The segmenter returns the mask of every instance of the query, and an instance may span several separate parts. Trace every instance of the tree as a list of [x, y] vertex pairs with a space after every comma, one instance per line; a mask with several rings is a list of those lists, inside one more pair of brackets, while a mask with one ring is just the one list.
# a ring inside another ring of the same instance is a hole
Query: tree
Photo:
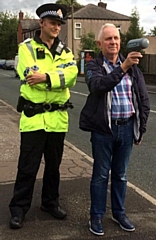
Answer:
[[84, 6], [82, 5], [81, 5], [76, 1], [78, 0], [57, 0], [56, 2], [57, 4], [61, 4], [64, 5], [68, 13], [71, 12], [71, 19], [72, 21], [71, 26], [72, 30], [71, 28], [72, 36], [72, 51], [74, 55], [74, 10], [76, 9], [80, 9], [80, 8]]
[[94, 52], [94, 57], [96, 57], [100, 51], [100, 50], [97, 45], [95, 38], [95, 34], [93, 32], [89, 32], [89, 33], [86, 34], [86, 33], [83, 34], [80, 41], [80, 50], [78, 51], [79, 61], [77, 61], [77, 64], [80, 71], [81, 59], [81, 52], [84, 50], [93, 50]]
[[36, 17], [31, 14], [27, 12], [24, 14], [24, 19], [36, 19], [34, 18]]
[[0, 15], [0, 50], [1, 48], [0, 54], [0, 58], [9, 59], [15, 58], [14, 57], [17, 51], [17, 28], [18, 22], [17, 15], [13, 14], [10, 13], [6, 11], [5, 13], [1, 12]]
[[132, 8], [132, 12], [130, 21], [130, 25], [128, 31], [127, 30], [126, 34], [121, 34], [121, 52], [125, 57], [127, 54], [127, 50], [125, 46], [126, 46], [129, 40], [133, 39], [142, 38], [146, 32], [144, 30], [142, 27], [140, 29], [140, 25], [139, 21], [140, 19], [139, 14], [136, 7], [133, 10]]
[[90, 32], [86, 34], [84, 33], [82, 36], [80, 42], [80, 49], [81, 49], [80, 51], [87, 49], [88, 50], [93, 50], [96, 57], [97, 55], [98, 54], [100, 50], [97, 45], [95, 38], [95, 34], [92, 32]]
[[156, 36], [156, 25], [152, 31], [150, 28], [150, 33], [148, 33], [152, 36]]
[[56, 3], [59, 4], [70, 6], [72, 6], [72, 3], [74, 7], [79, 8], [77, 7], [81, 7], [83, 6], [76, 1], [78, 0], [57, 0]]
[[128, 41], [132, 39], [133, 38], [139, 38], [143, 37], [143, 36], [146, 32], [142, 29], [144, 28], [140, 28], [140, 24], [139, 21], [140, 19], [139, 14], [136, 7], [132, 10], [131, 19], [131, 23], [129, 28], [126, 34], [127, 39]]

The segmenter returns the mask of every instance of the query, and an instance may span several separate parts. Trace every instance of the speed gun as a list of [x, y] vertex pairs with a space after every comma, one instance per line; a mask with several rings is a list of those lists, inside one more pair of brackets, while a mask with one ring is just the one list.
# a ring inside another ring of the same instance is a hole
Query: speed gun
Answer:
[[146, 38], [141, 38], [137, 39], [133, 39], [129, 41], [128, 40], [127, 46], [128, 52], [133, 52], [131, 51], [139, 52], [144, 49], [148, 47], [149, 43], [149, 40]]

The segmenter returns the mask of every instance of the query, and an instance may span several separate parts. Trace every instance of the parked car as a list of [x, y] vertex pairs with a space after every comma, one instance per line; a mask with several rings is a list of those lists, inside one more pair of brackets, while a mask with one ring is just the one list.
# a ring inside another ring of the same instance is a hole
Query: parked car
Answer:
[[6, 60], [4, 64], [3, 65], [3, 69], [8, 70], [14, 70], [14, 64], [15, 60]]
[[0, 59], [0, 68], [3, 68], [4, 62], [5, 64], [6, 59]]
[[19, 77], [17, 70], [18, 59], [18, 55], [16, 55], [15, 58], [14, 63], [14, 67], [15, 77]]

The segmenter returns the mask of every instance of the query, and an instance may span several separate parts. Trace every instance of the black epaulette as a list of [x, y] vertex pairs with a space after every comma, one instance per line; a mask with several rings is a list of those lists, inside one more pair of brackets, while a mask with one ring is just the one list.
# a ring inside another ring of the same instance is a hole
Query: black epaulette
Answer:
[[66, 45], [64, 48], [64, 49], [66, 53], [67, 53], [71, 52], [71, 48], [70, 50]]

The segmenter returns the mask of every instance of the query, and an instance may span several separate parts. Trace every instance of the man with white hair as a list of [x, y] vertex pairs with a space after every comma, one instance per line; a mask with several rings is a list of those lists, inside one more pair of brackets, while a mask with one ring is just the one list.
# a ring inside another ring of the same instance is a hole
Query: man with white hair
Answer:
[[92, 233], [99, 236], [104, 234], [102, 220], [106, 212], [107, 193], [110, 169], [111, 171], [111, 199], [112, 219], [120, 225], [120, 227], [126, 231], [134, 231], [135, 227], [128, 218], [125, 213], [124, 203], [126, 194], [127, 179], [126, 176], [129, 160], [133, 144], [140, 145], [146, 130], [146, 125], [149, 113], [149, 100], [143, 75], [138, 67], [139, 61], [142, 56], [140, 52], [131, 52], [127, 55], [126, 59], [119, 53], [120, 49], [120, 35], [118, 30], [115, 25], [109, 23], [102, 26], [99, 32], [98, 41], [98, 45], [101, 51], [98, 57], [86, 63], [86, 82], [90, 92], [80, 115], [80, 129], [91, 132], [91, 136], [92, 152], [94, 160], [93, 166], [93, 170], [90, 187], [91, 201], [89, 228]]

